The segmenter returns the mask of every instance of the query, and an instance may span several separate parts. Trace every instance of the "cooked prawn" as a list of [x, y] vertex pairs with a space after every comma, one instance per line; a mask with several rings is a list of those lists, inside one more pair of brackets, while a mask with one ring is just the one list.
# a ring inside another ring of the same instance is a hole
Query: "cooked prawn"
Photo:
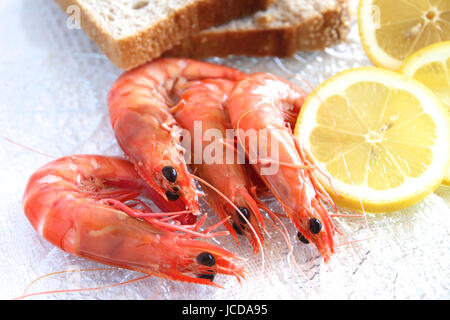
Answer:
[[[334, 252], [334, 242], [333, 238], [335, 229], [324, 203], [334, 206], [333, 202], [320, 185], [312, 173], [316, 169], [309, 161], [305, 152], [293, 136], [289, 125], [299, 111], [306, 95], [302, 90], [290, 83], [274, 75], [263, 73], [258, 73], [238, 81], [228, 100], [228, 108], [232, 124], [237, 133], [238, 139], [254, 167], [274, 196], [278, 200], [289, 217], [305, 240], [314, 243], [327, 263]], [[273, 141], [277, 142], [279, 152], [266, 152], [267, 158], [263, 159], [259, 158], [244, 141], [244, 134], [249, 130], [266, 130], [266, 135], [257, 135], [258, 146], [270, 146]], [[268, 175], [262, 174], [262, 169], [266, 166], [275, 163], [280, 164], [277, 173]]]
[[119, 144], [139, 174], [155, 193], [166, 200], [173, 201], [181, 200], [189, 211], [196, 215], [200, 213], [197, 192], [193, 179], [189, 174], [183, 154], [184, 150], [180, 143], [180, 129], [175, 120], [168, 110], [176, 104], [178, 98], [175, 94], [174, 88], [178, 85], [188, 81], [210, 78], [222, 78], [234, 80], [242, 76], [241, 72], [231, 68], [187, 59], [166, 58], [155, 60], [147, 64], [125, 73], [115, 82], [110, 91], [108, 99], [110, 118], [114, 132]]
[[211, 232], [216, 226], [199, 232], [206, 215], [194, 225], [184, 226], [173, 219], [180, 213], [153, 213], [138, 197], [146, 194], [147, 184], [139, 177], [131, 163], [124, 159], [89, 155], [78, 155], [65, 157], [51, 162], [38, 170], [29, 179], [23, 200], [25, 214], [37, 232], [47, 240], [63, 250], [72, 254], [106, 264], [138, 271], [151, 275], [181, 281], [217, 286], [212, 280], [215, 274], [223, 274], [234, 275], [239, 281], [243, 276], [243, 270], [232, 262], [236, 256], [224, 249], [212, 244], [197, 240], [196, 237], [207, 238], [223, 235], [223, 232]]
[[228, 164], [227, 157], [230, 152], [234, 155], [235, 151], [231, 145], [231, 149], [222, 143], [227, 138], [227, 130], [232, 130], [225, 110], [228, 95], [234, 87], [234, 81], [222, 79], [212, 79], [192, 82], [187, 85], [180, 97], [179, 103], [173, 108], [172, 112], [180, 126], [189, 131], [192, 141], [191, 145], [194, 150], [195, 125], [200, 124], [202, 133], [214, 132], [215, 140], [208, 144], [202, 142], [202, 156], [207, 148], [219, 149], [223, 152], [215, 154], [213, 159], [202, 159], [202, 163], [192, 165], [196, 176], [208, 182], [215, 190], [211, 189], [207, 184], [203, 186], [209, 205], [220, 219], [231, 217], [232, 222], [226, 221], [224, 225], [238, 242], [237, 234], [243, 234], [248, 238], [256, 253], [263, 242], [263, 238], [260, 226], [265, 227], [257, 201], [250, 190], [252, 185], [244, 166], [235, 162]]

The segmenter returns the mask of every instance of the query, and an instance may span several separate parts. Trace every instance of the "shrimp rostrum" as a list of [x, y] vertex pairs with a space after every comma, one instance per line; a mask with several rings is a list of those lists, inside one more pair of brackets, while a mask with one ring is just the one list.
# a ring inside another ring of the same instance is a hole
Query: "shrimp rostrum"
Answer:
[[211, 232], [216, 226], [200, 231], [206, 215], [193, 225], [183, 225], [174, 219], [181, 213], [155, 213], [140, 199], [147, 194], [148, 187], [136, 172], [133, 165], [126, 160], [118, 158], [88, 155], [77, 155], [62, 158], [54, 161], [37, 170], [29, 179], [23, 199], [24, 210], [28, 219], [37, 232], [48, 241], [69, 253], [105, 264], [138, 271], [151, 275], [181, 281], [217, 286], [213, 281], [215, 274], [223, 274], [234, 275], [239, 281], [243, 276], [243, 270], [232, 262], [238, 257], [224, 249], [195, 238], [208, 238], [224, 234], [219, 232]]

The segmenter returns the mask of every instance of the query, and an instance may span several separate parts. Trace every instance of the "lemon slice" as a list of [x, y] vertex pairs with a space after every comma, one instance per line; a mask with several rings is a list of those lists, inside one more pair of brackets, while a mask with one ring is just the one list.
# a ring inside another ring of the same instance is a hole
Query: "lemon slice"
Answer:
[[450, 40], [450, 0], [360, 0], [358, 15], [358, 24], [364, 49], [374, 64], [394, 70], [400, 68], [404, 59], [420, 49], [434, 43]]
[[[423, 83], [433, 91], [445, 106], [450, 115], [450, 41], [447, 41], [429, 46], [417, 52], [410, 57], [406, 59], [400, 70], [405, 75], [410, 76]], [[447, 173], [443, 183], [450, 186], [450, 164], [449, 162]]]
[[371, 212], [382, 212], [393, 211], [410, 205], [424, 198], [438, 187], [443, 179], [447, 166], [449, 135], [447, 112], [432, 91], [417, 81], [398, 73], [374, 67], [367, 67], [345, 71], [329, 79], [315, 90], [304, 103], [295, 128], [295, 136], [308, 152], [319, 169], [315, 174], [339, 206]]

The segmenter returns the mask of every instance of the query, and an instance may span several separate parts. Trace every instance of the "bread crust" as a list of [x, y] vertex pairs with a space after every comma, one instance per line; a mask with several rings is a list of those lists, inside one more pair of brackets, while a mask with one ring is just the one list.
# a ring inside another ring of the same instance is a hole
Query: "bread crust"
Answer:
[[351, 15], [348, 0], [338, 0], [336, 7], [328, 8], [320, 14], [295, 25], [282, 28], [274, 28], [261, 26], [261, 28], [249, 30], [241, 30], [213, 31], [207, 30], [192, 36], [164, 54], [164, 56], [176, 56], [196, 58], [203, 58], [214, 56], [224, 57], [230, 55], [269, 56], [275, 56], [284, 57], [291, 56], [300, 50], [308, 51], [321, 50], [341, 42], [347, 38], [351, 27]]
[[82, 28], [112, 62], [118, 68], [126, 70], [136, 67], [160, 55], [190, 36], [202, 30], [225, 23], [231, 20], [251, 14], [258, 10], [265, 9], [274, 1], [272, 0], [199, 0], [176, 11], [162, 19], [155, 25], [134, 35], [118, 39], [114, 39], [112, 35], [106, 30], [101, 25], [82, 4], [79, 0], [54, 0], [65, 13], [68, 7], [74, 5], [80, 7], [80, 20]]

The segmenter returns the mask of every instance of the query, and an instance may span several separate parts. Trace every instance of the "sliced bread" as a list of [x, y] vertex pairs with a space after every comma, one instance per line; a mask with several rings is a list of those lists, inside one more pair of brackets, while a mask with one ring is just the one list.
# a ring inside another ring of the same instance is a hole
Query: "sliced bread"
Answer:
[[258, 10], [267, 8], [274, 0], [137, 0], [55, 0], [65, 12], [70, 5], [79, 7], [81, 26], [89, 36], [117, 67], [124, 69], [130, 69], [159, 56], [165, 51], [171, 48], [182, 40], [202, 30], [225, 23], [233, 19], [242, 17], [253, 13]]
[[336, 44], [346, 39], [350, 29], [351, 17], [348, 0], [275, 0], [274, 4], [265, 11], [260, 11], [251, 16], [231, 21], [223, 25], [203, 31], [185, 40], [163, 55], [170, 56], [180, 56], [198, 58], [205, 58], [211, 56], [218, 56], [222, 57], [234, 54], [257, 56], [290, 56], [299, 50], [322, 50], [326, 47]]

